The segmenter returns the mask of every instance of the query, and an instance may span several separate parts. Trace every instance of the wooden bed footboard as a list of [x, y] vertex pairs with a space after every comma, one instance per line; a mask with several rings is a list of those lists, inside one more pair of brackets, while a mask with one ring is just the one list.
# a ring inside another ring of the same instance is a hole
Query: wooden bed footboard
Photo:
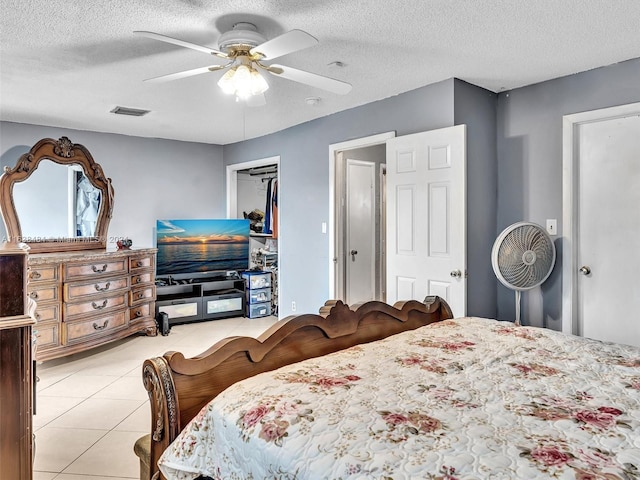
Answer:
[[[150, 439], [144, 437], [136, 443], [136, 452], [148, 468], [141, 467], [141, 479], [158, 478], [157, 461], [163, 452], [185, 426], [206, 404], [229, 386], [243, 379], [293, 363], [384, 338], [399, 333], [453, 317], [450, 307], [441, 297], [430, 296], [423, 302], [413, 301], [397, 302], [393, 307], [382, 302], [372, 301], [350, 307], [340, 301], [330, 300], [320, 309], [320, 313], [291, 316], [277, 322], [256, 339], [249, 337], [229, 337], [218, 342], [197, 357], [185, 358], [180, 352], [168, 352], [162, 356], [146, 360], [143, 365], [143, 381], [150, 399], [152, 421]], [[138, 452], [144, 443], [144, 454]]]

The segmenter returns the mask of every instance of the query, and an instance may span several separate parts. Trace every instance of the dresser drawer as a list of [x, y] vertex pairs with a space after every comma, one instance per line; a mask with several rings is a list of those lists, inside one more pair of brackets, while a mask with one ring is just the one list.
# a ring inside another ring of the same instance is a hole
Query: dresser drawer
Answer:
[[64, 272], [64, 281], [81, 280], [85, 280], [92, 277], [98, 277], [128, 272], [127, 258], [121, 259], [107, 259], [84, 263], [70, 263], [65, 265]]
[[145, 272], [147, 273], [136, 274], [131, 276], [131, 286], [134, 287], [139, 284], [152, 283], [154, 280], [154, 274], [151, 272]]
[[37, 304], [53, 300], [59, 300], [59, 289], [57, 284], [55, 285], [42, 286], [38, 285], [29, 285], [28, 288], [29, 294], [29, 298], [33, 299]]
[[99, 315], [121, 308], [125, 308], [128, 304], [128, 296], [126, 292], [119, 295], [97, 299], [89, 300], [77, 303], [64, 303], [64, 315], [65, 321], [69, 321], [78, 316], [84, 316], [88, 314]]
[[36, 340], [36, 359], [38, 359], [38, 351], [42, 351], [52, 347], [56, 347], [61, 345], [60, 334], [60, 326], [59, 322], [38, 322], [37, 326], [33, 328]]
[[137, 305], [143, 302], [147, 302], [151, 300], [155, 300], [156, 294], [155, 290], [155, 286], [148, 286], [144, 287], [132, 288], [130, 294], [131, 295], [129, 305], [133, 306]]
[[55, 281], [59, 280], [59, 269], [58, 265], [44, 265], [40, 266], [33, 266], [29, 268], [29, 285], [35, 285], [41, 283]]
[[146, 256], [130, 257], [129, 260], [129, 272], [134, 273], [139, 270], [143, 270], [154, 269], [155, 266], [154, 261], [154, 255], [144, 255]]
[[153, 307], [154, 303], [145, 303], [136, 306], [129, 309], [129, 314], [130, 321], [134, 321], [139, 318], [148, 317], [154, 315], [154, 309]]
[[116, 277], [114, 278], [96, 280], [89, 283], [64, 283], [64, 300], [69, 302], [81, 300], [85, 300], [89, 296], [95, 296], [101, 300], [106, 296], [115, 293], [129, 290], [129, 277]]
[[127, 319], [125, 315], [126, 311], [119, 311], [109, 315], [92, 317], [84, 320], [79, 320], [70, 322], [66, 322], [62, 325], [65, 330], [67, 344], [78, 343], [89, 340], [93, 337], [100, 336], [107, 336], [109, 332], [119, 329], [127, 326]]
[[60, 322], [60, 302], [49, 305], [40, 306], [36, 303], [35, 319], [36, 319], [38, 323], [52, 321]]

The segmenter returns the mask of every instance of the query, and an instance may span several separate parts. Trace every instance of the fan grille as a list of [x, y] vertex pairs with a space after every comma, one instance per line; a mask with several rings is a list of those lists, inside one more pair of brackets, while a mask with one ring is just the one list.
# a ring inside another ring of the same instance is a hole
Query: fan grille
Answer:
[[499, 280], [507, 287], [519, 290], [527, 290], [539, 285], [547, 279], [555, 262], [555, 248], [549, 236], [539, 225], [527, 223], [513, 225], [505, 230], [496, 241], [494, 248], [494, 269]]

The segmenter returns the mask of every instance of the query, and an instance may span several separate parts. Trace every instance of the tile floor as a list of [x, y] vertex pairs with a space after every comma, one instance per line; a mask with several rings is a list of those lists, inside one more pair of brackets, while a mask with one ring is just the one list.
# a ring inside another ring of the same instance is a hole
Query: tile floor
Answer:
[[119, 480], [139, 478], [139, 462], [132, 450], [136, 439], [150, 431], [150, 412], [147, 393], [142, 384], [141, 369], [143, 361], [147, 358], [161, 355], [169, 350], [182, 351], [187, 357], [200, 353], [220, 339], [233, 335], [258, 336], [276, 321], [275, 317], [250, 319], [244, 317], [173, 326], [169, 335], [153, 337], [135, 336], [79, 354], [45, 362], [37, 366], [38, 381], [36, 388], [36, 414], [33, 418], [36, 439], [34, 469], [34, 480]]

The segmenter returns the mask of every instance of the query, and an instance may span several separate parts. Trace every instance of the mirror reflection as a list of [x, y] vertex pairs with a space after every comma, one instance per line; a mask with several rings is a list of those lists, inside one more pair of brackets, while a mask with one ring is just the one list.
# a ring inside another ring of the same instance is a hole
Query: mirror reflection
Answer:
[[101, 199], [101, 191], [92, 185], [85, 175], [80, 165], [63, 165], [44, 159], [30, 177], [22, 182], [15, 183], [13, 189], [13, 199], [20, 223], [23, 237], [46, 239], [69, 237], [89, 237], [95, 235]]

